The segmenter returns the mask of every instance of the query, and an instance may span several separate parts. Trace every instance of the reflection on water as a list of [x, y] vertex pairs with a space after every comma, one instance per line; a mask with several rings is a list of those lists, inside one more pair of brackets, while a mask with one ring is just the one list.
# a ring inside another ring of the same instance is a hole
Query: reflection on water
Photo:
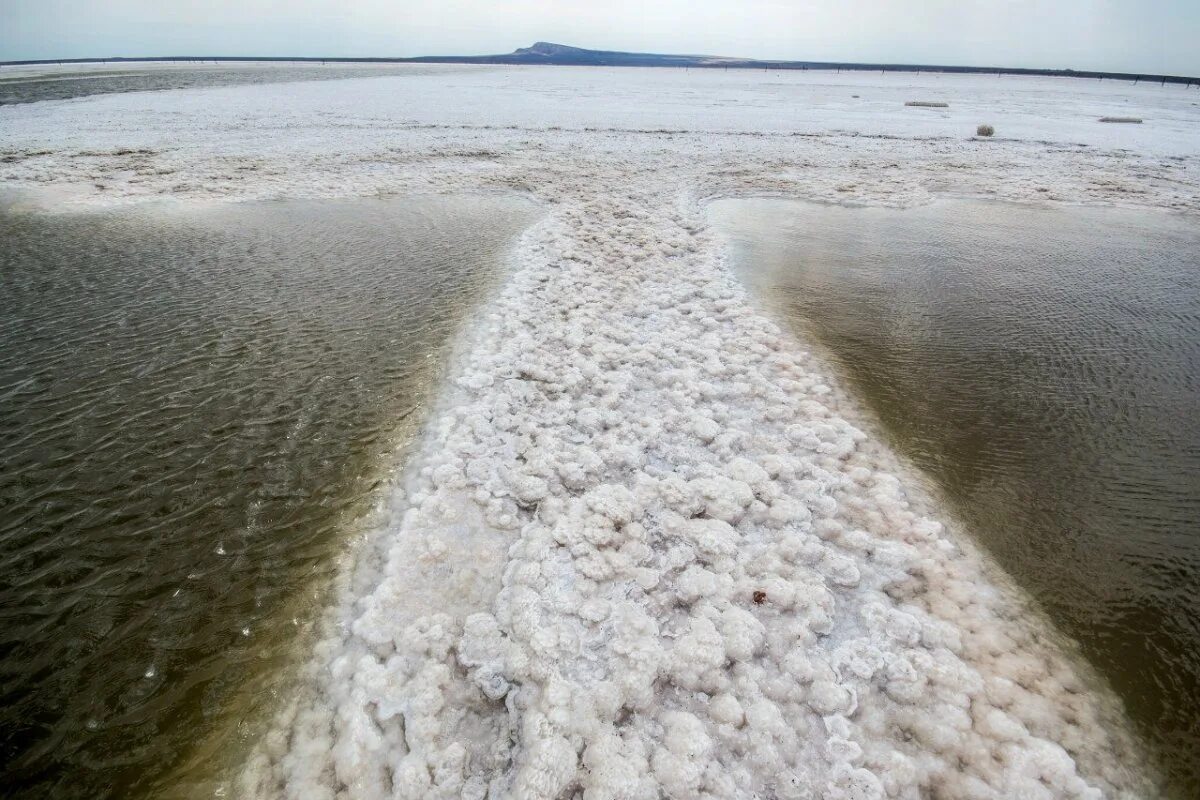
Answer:
[[272, 203], [60, 215], [0, 212], [0, 670], [0, 794], [90, 798], [162, 793], [162, 775], [186, 770], [190, 743], [235, 734], [238, 719], [266, 700], [304, 619], [315, 616], [312, 596], [330, 572], [338, 535], [370, 507], [371, 490], [388, 471], [432, 380], [448, 337], [496, 275], [497, 254], [532, 217], [532, 206], [509, 199], [463, 198], [329, 203]]
[[120, 68], [100, 68], [94, 65], [72, 65], [36, 67], [10, 67], [0, 71], [0, 105], [67, 99], [101, 94], [174, 89], [231, 86], [235, 85], [342, 79], [394, 75], [412, 75], [440, 68], [427, 65], [360, 65], [338, 64], [320, 65], [300, 63], [227, 64], [207, 66], [184, 66], [156, 63], [152, 64], [129, 64]]
[[951, 201], [916, 210], [854, 209], [771, 200], [714, 203], [713, 218], [732, 237], [735, 264], [766, 304], [828, 349], [898, 447], [938, 482], [961, 516], [1007, 569], [1038, 598], [1061, 626], [1080, 639], [1091, 659], [1104, 671], [1161, 753], [1179, 796], [1200, 797], [1200, 227], [1194, 219], [1114, 209], [1053, 209]]

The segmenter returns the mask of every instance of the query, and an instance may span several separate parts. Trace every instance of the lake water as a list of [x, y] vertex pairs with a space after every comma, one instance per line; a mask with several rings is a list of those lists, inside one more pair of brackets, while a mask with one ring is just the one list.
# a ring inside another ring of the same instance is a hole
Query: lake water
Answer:
[[841, 207], [762, 199], [719, 201], [712, 206], [713, 219], [731, 237], [734, 264], [764, 304], [828, 354], [863, 400], [885, 436], [934, 480], [959, 516], [1006, 569], [1037, 598], [1061, 627], [1080, 640], [1089, 658], [1105, 673], [1160, 754], [1179, 797], [1200, 797], [1200, 226], [1195, 219], [1120, 209], [1046, 208], [951, 200], [912, 210]]
[[165, 781], [201, 780], [222, 752], [255, 727], [245, 722], [269, 703], [298, 640], [324, 605], [319, 594], [335, 567], [335, 554], [372, 506], [373, 490], [393, 472], [436, 379], [451, 336], [497, 276], [503, 253], [537, 210], [523, 200], [478, 198], [165, 206], [101, 213], [42, 214], [0, 207], [0, 756], [0, 794], [64, 798], [162, 796]]
[[127, 63], [119, 67], [75, 64], [34, 66], [13, 66], [0, 68], [0, 105], [68, 99], [93, 95], [125, 92], [339, 79], [393, 75], [411, 75], [438, 69], [444, 72], [448, 68], [425, 65], [369, 65], [294, 63], [257, 63], [247, 64], [227, 63], [202, 66], [156, 62], [152, 64]]

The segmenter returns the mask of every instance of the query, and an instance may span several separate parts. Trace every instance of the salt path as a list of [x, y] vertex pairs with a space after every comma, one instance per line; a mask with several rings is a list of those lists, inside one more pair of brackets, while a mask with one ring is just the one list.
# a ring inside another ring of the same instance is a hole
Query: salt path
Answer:
[[[724, 242], [707, 225], [704, 206], [711, 197], [768, 194], [840, 203], [914, 205], [948, 193], [1025, 202], [1116, 203], [1200, 215], [1200, 92], [1053, 79], [634, 70], [421, 68], [408, 77], [122, 95], [0, 109], [0, 180], [65, 205], [117, 204], [166, 197], [188, 201], [456, 192], [521, 192], [546, 212], [511, 252], [511, 276], [460, 343], [460, 355], [407, 472], [381, 495], [381, 524], [351, 545], [320, 640], [305, 656], [304, 675], [230, 791], [242, 798], [1080, 798], [1156, 796], [1154, 778], [1112, 695], [930, 497], [918, 478], [879, 440], [823, 362], [765, 317], [730, 273]], [[1118, 111], [1146, 118], [1144, 126], [1097, 126], [1097, 117]], [[945, 98], [948, 110], [904, 108], [916, 96]], [[997, 126], [993, 141], [970, 138], [983, 121]]]

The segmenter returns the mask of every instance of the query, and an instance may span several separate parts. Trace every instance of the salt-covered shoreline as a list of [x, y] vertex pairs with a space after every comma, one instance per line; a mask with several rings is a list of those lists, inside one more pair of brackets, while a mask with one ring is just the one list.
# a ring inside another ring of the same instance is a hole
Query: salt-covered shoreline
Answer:
[[[886, 447], [861, 431], [823, 364], [756, 310], [732, 276], [702, 208], [708, 196], [754, 192], [845, 202], [913, 204], [940, 193], [1140, 205], [1200, 212], [1198, 157], [1170, 139], [1136, 153], [1113, 145], [1116, 134], [1063, 124], [1057, 138], [991, 142], [977, 142], [904, 118], [901, 134], [858, 133], [853, 116], [834, 114], [829, 130], [786, 130], [790, 93], [731, 117], [711, 103], [761, 91], [751, 76], [688, 79], [700, 100], [633, 113], [619, 104], [653, 97], [638, 81], [659, 71], [614, 72], [610, 94], [573, 113], [577, 125], [505, 123], [506, 117], [555, 122], [565, 102], [525, 69], [396, 81], [383, 79], [311, 85], [195, 91], [55, 104], [8, 114], [0, 176], [22, 184], [55, 186], [77, 201], [342, 195], [423, 191], [523, 191], [542, 202], [548, 217], [521, 237], [510, 282], [486, 309], [386, 524], [359, 548], [301, 692], [263, 741], [238, 784], [239, 796], [336, 797], [1092, 797], [1155, 796], [1152, 781], [1109, 693], [1090, 680], [1018, 594], [935, 509]], [[473, 108], [470, 101], [508, 89], [499, 105]], [[571, 71], [545, 71], [548, 82], [571, 86]]]
[[[456, 401], [434, 425], [411, 496], [397, 509], [395, 528], [367, 553], [341, 627], [321, 648], [316, 695], [269, 738], [249, 772], [249, 796], [310, 796], [344, 787], [349, 796], [476, 797], [659, 797], [898, 797], [936, 790], [947, 796], [1112, 796], [1145, 794], [1136, 765], [1110, 757], [1135, 751], [1108, 696], [1096, 693], [1048, 642], [1053, 639], [960, 539], [911, 505], [894, 458], [842, 417], [821, 365], [752, 309], [731, 279], [694, 200], [648, 213], [655, 195], [613, 185], [579, 200], [556, 198], [567, 209], [525, 237], [521, 270], [492, 309], [491, 327], [462, 367]], [[649, 229], [659, 242], [630, 259], [626, 247]]]

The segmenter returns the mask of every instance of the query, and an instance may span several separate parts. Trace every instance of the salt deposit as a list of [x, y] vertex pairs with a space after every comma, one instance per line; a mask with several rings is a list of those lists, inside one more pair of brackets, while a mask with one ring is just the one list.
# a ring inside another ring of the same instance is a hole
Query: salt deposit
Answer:
[[[703, 202], [712, 195], [765, 192], [844, 202], [913, 204], [945, 192], [1023, 199], [1122, 202], [1200, 213], [1195, 96], [1184, 89], [995, 77], [778, 75], [642, 70], [504, 69], [339, 82], [110, 97], [1, 110], [0, 175], [7, 183], [55, 188], [69, 202], [111, 202], [163, 196], [224, 199], [455, 190], [522, 191], [541, 201], [548, 215], [519, 241], [512, 276], [474, 331], [404, 485], [388, 488], [383, 525], [356, 546], [304, 680], [232, 789], [239, 797], [394, 798], [1084, 798], [1154, 796], [1155, 789], [1113, 699], [932, 502], [884, 445], [870, 436], [823, 364], [759, 313], [726, 267], [723, 242], [707, 228]], [[969, 138], [981, 111], [1005, 103], [1016, 110], [999, 120], [1010, 138], [984, 145]], [[925, 92], [953, 100], [945, 115], [905, 116], [897, 98]], [[1095, 126], [1108, 106], [1152, 110], [1155, 126]]]

